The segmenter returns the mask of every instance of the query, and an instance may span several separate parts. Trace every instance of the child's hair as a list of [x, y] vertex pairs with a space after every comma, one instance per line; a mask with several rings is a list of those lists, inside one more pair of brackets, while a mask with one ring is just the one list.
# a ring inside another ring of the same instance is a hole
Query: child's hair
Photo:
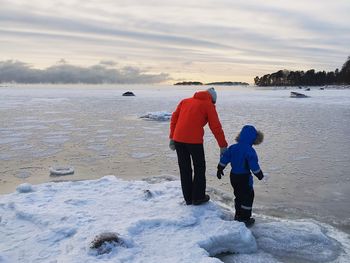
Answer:
[[[257, 136], [254, 142], [253, 141], [253, 145], [258, 145], [262, 143], [264, 139], [264, 133], [262, 131], [258, 130], [257, 131]], [[237, 143], [238, 141], [239, 143], [240, 134], [240, 132], [236, 137], [235, 139]]]

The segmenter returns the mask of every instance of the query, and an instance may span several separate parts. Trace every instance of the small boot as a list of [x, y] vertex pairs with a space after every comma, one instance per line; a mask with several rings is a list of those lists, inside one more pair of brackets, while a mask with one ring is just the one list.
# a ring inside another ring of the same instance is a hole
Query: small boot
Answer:
[[247, 226], [245, 227], [250, 227], [251, 226], [255, 223], [255, 219], [251, 217], [252, 218], [250, 218], [246, 220], [241, 221]]

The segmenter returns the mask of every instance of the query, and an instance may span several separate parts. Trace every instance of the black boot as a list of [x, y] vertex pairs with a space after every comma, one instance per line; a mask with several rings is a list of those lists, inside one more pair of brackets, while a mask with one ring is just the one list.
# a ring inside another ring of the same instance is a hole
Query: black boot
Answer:
[[251, 217], [252, 218], [250, 218], [246, 220], [242, 221], [246, 226], [246, 227], [250, 227], [251, 226], [255, 223], [255, 219]]
[[245, 218], [239, 217], [236, 215], [235, 214], [234, 220], [239, 222], [243, 222], [246, 226], [246, 227], [250, 227], [251, 226], [255, 223], [255, 219], [251, 217], [247, 219]]
[[210, 200], [210, 196], [206, 194], [204, 198], [204, 199], [197, 200], [193, 200], [192, 203], [194, 205], [200, 205], [209, 201]]

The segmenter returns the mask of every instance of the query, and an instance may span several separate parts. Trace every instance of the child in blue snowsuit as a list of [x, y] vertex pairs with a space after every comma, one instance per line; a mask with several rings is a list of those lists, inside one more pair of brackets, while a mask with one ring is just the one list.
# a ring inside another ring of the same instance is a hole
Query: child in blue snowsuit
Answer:
[[256, 130], [254, 126], [249, 125], [245, 125], [242, 129], [240, 133], [236, 138], [237, 143], [230, 146], [224, 153], [220, 159], [217, 169], [217, 176], [219, 180], [224, 175], [223, 171], [228, 163], [231, 163], [230, 181], [234, 191], [235, 199], [235, 220], [243, 222], [248, 226], [254, 223], [256, 219], [251, 218], [252, 212], [252, 207], [254, 198], [253, 179], [251, 172], [260, 180], [264, 177], [263, 173], [259, 166], [257, 153], [252, 146], [259, 144], [263, 141], [263, 133]]

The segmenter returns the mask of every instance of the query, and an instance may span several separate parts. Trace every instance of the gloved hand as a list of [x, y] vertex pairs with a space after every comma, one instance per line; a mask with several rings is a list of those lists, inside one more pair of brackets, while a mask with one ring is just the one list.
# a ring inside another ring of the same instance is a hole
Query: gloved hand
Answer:
[[171, 139], [169, 143], [169, 148], [174, 151], [175, 151], [176, 147], [175, 149], [175, 144], [174, 140]]
[[224, 176], [224, 172], [223, 171], [225, 167], [224, 167], [219, 164], [218, 163], [217, 170], [217, 178], [219, 179], [223, 178], [221, 177]]
[[222, 157], [224, 153], [227, 149], [227, 147], [221, 147], [220, 150], [220, 159]]
[[257, 173], [254, 173], [255, 176], [260, 180], [262, 180], [264, 177], [263, 172], [261, 170]]

